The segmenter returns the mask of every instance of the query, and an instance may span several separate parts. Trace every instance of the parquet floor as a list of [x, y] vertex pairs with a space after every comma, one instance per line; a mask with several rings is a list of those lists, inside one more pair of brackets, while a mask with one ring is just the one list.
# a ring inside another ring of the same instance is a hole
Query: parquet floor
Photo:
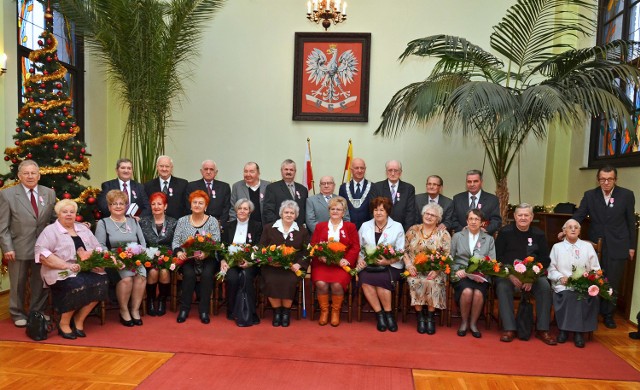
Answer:
[[[80, 347], [0, 341], [0, 389], [130, 389], [135, 387], [174, 355], [170, 353], [155, 353], [131, 350], [87, 347]], [[566, 378], [520, 376], [510, 375], [476, 374], [456, 372], [413, 370], [414, 388], [418, 390], [443, 389], [491, 389], [542, 389], [575, 390], [608, 389], [617, 390], [640, 389], [640, 383], [617, 381], [600, 381]], [[627, 333], [635, 330], [635, 326], [618, 318], [618, 329], [610, 330], [600, 326], [594, 337], [640, 371], [640, 342], [628, 338]], [[0, 294], [0, 320], [8, 318], [8, 294]]]

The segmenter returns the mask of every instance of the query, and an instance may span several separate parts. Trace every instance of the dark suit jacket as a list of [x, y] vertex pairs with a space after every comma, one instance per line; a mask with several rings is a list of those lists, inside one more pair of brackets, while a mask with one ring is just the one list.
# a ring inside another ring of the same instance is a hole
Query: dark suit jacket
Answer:
[[585, 192], [579, 207], [572, 217], [581, 223], [588, 214], [590, 218], [589, 235], [589, 240], [597, 242], [598, 238], [603, 238], [603, 256], [612, 259], [627, 259], [629, 255], [629, 249], [636, 249], [635, 216], [635, 200], [634, 193], [627, 189], [617, 186], [612, 190], [611, 201], [606, 205], [604, 201], [604, 196], [600, 187]]
[[[167, 194], [168, 202], [168, 206], [165, 214], [177, 219], [189, 213], [186, 207], [188, 203], [187, 196], [187, 187], [188, 183], [187, 180], [172, 176], [169, 185], [169, 193]], [[156, 192], [161, 192], [162, 188], [159, 177], [157, 177], [143, 184], [148, 196]]]
[[[246, 244], [257, 245], [260, 241], [262, 230], [262, 226], [259, 222], [255, 221], [249, 220], [248, 229], [247, 240]], [[238, 221], [234, 220], [225, 225], [221, 231], [221, 241], [227, 245], [232, 244], [235, 233], [237, 227]]]
[[[231, 192], [229, 184], [218, 180], [213, 180], [212, 189], [215, 193], [215, 199], [212, 195], [205, 213], [214, 217], [220, 222], [220, 225], [224, 224], [229, 220], [230, 200], [230, 196]], [[187, 198], [193, 191], [200, 190], [204, 191], [206, 194], [208, 191], [204, 179], [200, 179], [195, 181], [189, 182], [187, 189]], [[187, 209], [190, 210], [190, 206], [187, 199]]]
[[[482, 190], [480, 198], [477, 203], [479, 208], [484, 215], [484, 218], [489, 222], [485, 229], [488, 233], [492, 235], [501, 227], [502, 221], [500, 214], [499, 200], [495, 195]], [[460, 231], [467, 225], [466, 218], [467, 220], [466, 214], [469, 209], [469, 201], [468, 192], [465, 191], [454, 196], [453, 201], [453, 219], [452, 228], [456, 231]]]
[[16, 260], [34, 262], [34, 249], [37, 238], [45, 227], [51, 223], [55, 215], [53, 209], [56, 202], [55, 192], [50, 188], [41, 185], [37, 186], [38, 199], [36, 199], [38, 210], [38, 216], [35, 215], [31, 202], [22, 185], [18, 184], [0, 191], [0, 247], [4, 253], [14, 251]]
[[[395, 221], [401, 223], [405, 231], [406, 232], [410, 227], [414, 225], [416, 213], [415, 208], [415, 187], [408, 183], [399, 180], [396, 192], [396, 203], [393, 205], [390, 217]], [[372, 190], [372, 198], [380, 196], [391, 199], [391, 195], [388, 180], [384, 180], [374, 184]]]
[[307, 246], [309, 242], [309, 235], [307, 229], [299, 224], [299, 231], [292, 231], [291, 235], [285, 239], [282, 233], [270, 223], [265, 225], [264, 226], [260, 242], [260, 246], [275, 245], [282, 245], [282, 244], [293, 247], [297, 249], [296, 256], [296, 263], [300, 264], [301, 270], [306, 271], [308, 268], [310, 262], [310, 258], [308, 256]]
[[[142, 216], [151, 215], [150, 206], [146, 192], [143, 185], [133, 180], [130, 180], [131, 203], [136, 203], [139, 208], [139, 215]], [[102, 187], [100, 195], [98, 197], [98, 206], [103, 218], [110, 216], [106, 198], [106, 194], [111, 190], [120, 190], [119, 179], [114, 179], [102, 183]]]
[[[453, 203], [451, 199], [440, 194], [438, 198], [438, 203], [443, 209], [443, 216], [441, 222], [445, 225], [447, 229], [451, 229], [453, 222]], [[415, 223], [417, 224], [422, 222], [422, 214], [421, 216], [422, 209], [429, 201], [429, 195], [426, 193], [416, 195], [415, 199], [416, 207], [416, 218]]]
[[284, 181], [280, 180], [268, 185], [265, 191], [265, 195], [263, 203], [262, 216], [262, 221], [264, 225], [272, 223], [279, 219], [279, 210], [283, 201], [288, 200], [293, 200], [299, 205], [299, 214], [296, 221], [300, 228], [305, 230], [306, 200], [308, 196], [308, 191], [304, 186], [296, 182], [294, 183], [296, 192], [295, 200], [291, 195], [290, 191]]
[[[369, 208], [369, 203], [372, 198], [373, 183], [371, 183], [371, 189], [365, 198], [362, 199], [361, 206], [357, 208], [349, 201], [348, 195], [346, 189], [348, 184], [352, 196], [355, 192], [354, 183], [353, 179], [347, 183], [342, 184], [339, 189], [339, 195], [346, 199], [349, 211], [350, 221], [354, 223], [359, 231], [362, 224], [372, 218]], [[369, 181], [365, 179], [362, 181], [363, 191], [365, 190]]]

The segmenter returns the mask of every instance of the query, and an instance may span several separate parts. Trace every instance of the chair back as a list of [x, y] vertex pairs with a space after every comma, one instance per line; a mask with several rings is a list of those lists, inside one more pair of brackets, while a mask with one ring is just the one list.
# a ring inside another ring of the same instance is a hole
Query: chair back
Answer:
[[595, 243], [591, 241], [587, 241], [592, 244], [593, 247], [596, 252], [598, 257], [598, 261], [601, 261], [602, 257], [602, 238], [598, 238], [597, 242]]

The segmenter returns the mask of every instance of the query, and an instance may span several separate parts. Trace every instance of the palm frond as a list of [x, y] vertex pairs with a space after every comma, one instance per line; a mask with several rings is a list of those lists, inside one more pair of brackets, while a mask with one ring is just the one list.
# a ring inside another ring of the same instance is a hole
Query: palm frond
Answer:
[[593, 1], [571, 0], [518, 0], [516, 4], [510, 8], [505, 16], [498, 25], [494, 27], [490, 40], [491, 47], [514, 63], [520, 69], [545, 61], [554, 55], [554, 51], [572, 48], [571, 44], [566, 42], [567, 36], [579, 37], [592, 34], [595, 30], [595, 23], [594, 25], [596, 6]]

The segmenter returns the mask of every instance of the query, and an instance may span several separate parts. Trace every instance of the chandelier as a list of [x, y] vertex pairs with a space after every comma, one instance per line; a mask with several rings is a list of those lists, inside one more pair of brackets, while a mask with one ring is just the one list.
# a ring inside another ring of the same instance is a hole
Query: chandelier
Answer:
[[347, 17], [346, 13], [347, 3], [340, 0], [307, 0], [307, 19], [316, 23], [322, 22], [322, 26], [327, 30], [331, 26], [331, 22], [337, 24], [345, 21]]

